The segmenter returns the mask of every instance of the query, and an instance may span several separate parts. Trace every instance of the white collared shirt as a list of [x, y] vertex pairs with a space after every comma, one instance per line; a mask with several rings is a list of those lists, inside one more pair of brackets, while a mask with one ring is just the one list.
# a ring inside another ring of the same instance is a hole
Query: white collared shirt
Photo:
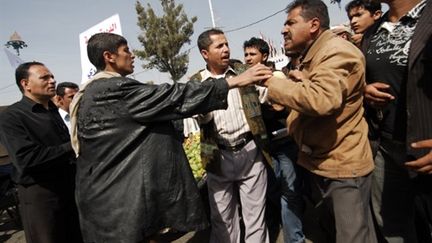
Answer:
[[67, 112], [60, 108], [58, 110], [61, 117], [63, 121], [67, 127], [69, 131], [70, 134], [71, 131], [70, 116]]

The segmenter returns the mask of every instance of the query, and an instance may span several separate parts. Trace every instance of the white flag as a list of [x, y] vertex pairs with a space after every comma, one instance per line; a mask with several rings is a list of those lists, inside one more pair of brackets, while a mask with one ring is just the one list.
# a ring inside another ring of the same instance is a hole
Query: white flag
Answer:
[[16, 55], [11, 52], [5, 48], [4, 49], [5, 53], [13, 69], [15, 69], [21, 64], [25, 62]]

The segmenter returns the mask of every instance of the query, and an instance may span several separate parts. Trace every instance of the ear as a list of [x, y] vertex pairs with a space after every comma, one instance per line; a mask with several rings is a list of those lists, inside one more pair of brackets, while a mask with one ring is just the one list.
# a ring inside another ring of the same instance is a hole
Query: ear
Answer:
[[56, 96], [52, 97], [52, 99], [51, 99], [57, 107], [59, 107], [63, 105], [63, 101], [61, 97], [58, 95], [54, 95]]
[[115, 54], [112, 53], [108, 51], [104, 51], [103, 54], [104, 60], [106, 64], [109, 63], [115, 63], [115, 56], [116, 58]]
[[55, 103], [61, 106], [63, 106], [63, 97], [59, 96], [60, 95], [56, 95], [54, 96], [55, 102]]
[[202, 56], [205, 60], [208, 60], [208, 51], [204, 49], [200, 51], [200, 52]]
[[268, 60], [268, 55], [269, 54], [265, 53], [263, 55], [263, 63], [267, 62]]
[[22, 88], [23, 91], [26, 92], [24, 91], [29, 91], [31, 90], [29, 86], [28, 85], [28, 79], [21, 79], [20, 84]]
[[310, 22], [310, 33], [313, 34], [318, 33], [321, 27], [321, 23], [319, 19], [315, 17], [316, 18], [312, 18], [312, 20]]
[[376, 21], [382, 16], [382, 11], [381, 10], [377, 10], [377, 12], [376, 10], [372, 16], [375, 22]]

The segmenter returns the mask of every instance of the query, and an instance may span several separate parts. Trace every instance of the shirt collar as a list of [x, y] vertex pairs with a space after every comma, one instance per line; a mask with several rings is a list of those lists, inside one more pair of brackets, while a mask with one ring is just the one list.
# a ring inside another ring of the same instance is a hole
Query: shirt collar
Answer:
[[236, 74], [235, 70], [231, 67], [229, 66], [225, 71], [223, 74], [217, 75], [212, 74], [208, 69], [208, 67], [201, 72], [201, 76], [203, 81], [212, 78], [222, 78], [226, 77], [228, 73], [231, 73]]
[[[31, 107], [32, 111], [36, 111], [42, 108], [42, 109], [46, 110], [43, 106], [42, 104], [36, 102], [30, 98], [26, 96], [23, 96], [21, 102], [25, 105]], [[58, 109], [57, 108], [54, 103], [50, 100], [49, 99], [48, 106], [49, 110], [56, 109]]]
[[322, 43], [327, 43], [330, 39], [335, 38], [336, 38], [336, 35], [330, 30], [324, 30], [318, 37], [318, 38], [313, 41], [312, 44], [303, 51], [300, 58], [300, 63], [298, 66], [301, 71], [301, 65], [302, 67], [304, 63], [312, 62], [311, 61], [316, 54], [316, 53], [322, 49]]
[[58, 110], [61, 117], [64, 119], [67, 118], [65, 117], [69, 115], [69, 114], [61, 108], [58, 109]]
[[420, 2], [404, 15], [398, 22], [394, 23], [389, 22], [388, 19], [388, 13], [386, 13], [386, 14], [383, 18], [386, 20], [382, 22], [378, 29], [379, 32], [382, 28], [390, 32], [392, 32], [396, 26], [397, 25], [401, 23], [405, 25], [412, 23], [416, 23], [417, 21], [421, 16], [422, 11], [426, 5], [427, 1], [428, 0], [423, 0]]

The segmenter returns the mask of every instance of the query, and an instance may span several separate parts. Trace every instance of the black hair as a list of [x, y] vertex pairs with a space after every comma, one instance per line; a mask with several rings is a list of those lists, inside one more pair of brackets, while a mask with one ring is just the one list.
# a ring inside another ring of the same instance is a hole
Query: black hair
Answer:
[[199, 50], [199, 51], [204, 50], [208, 50], [208, 48], [212, 43], [210, 36], [215, 35], [223, 35], [224, 33], [222, 30], [214, 28], [212, 28], [201, 33], [198, 38], [197, 43]]
[[352, 0], [346, 5], [345, 9], [348, 15], [349, 15], [349, 12], [354, 8], [356, 8], [361, 7], [370, 12], [371, 15], [375, 13], [377, 11], [381, 10], [381, 3], [373, 1], [367, 0]]
[[319, 0], [295, 0], [294, 2], [290, 3], [287, 7], [286, 13], [288, 13], [292, 10], [300, 6], [302, 10], [300, 15], [307, 21], [312, 19], [313, 18], [318, 18], [320, 21], [321, 25], [321, 29], [325, 30], [330, 28], [330, 23], [327, 6], [326, 5], [323, 1]]
[[87, 49], [87, 53], [89, 61], [96, 67], [98, 71], [104, 70], [106, 65], [104, 59], [103, 52], [107, 51], [111, 53], [117, 53], [118, 48], [122, 45], [127, 45], [127, 40], [122, 36], [112, 33], [97, 33], [91, 37], [88, 41]]
[[243, 46], [243, 50], [244, 49], [252, 47], [258, 49], [260, 53], [269, 55], [269, 46], [267, 42], [262, 39], [256, 38], [257, 37], [252, 37], [252, 38], [244, 42]]
[[20, 64], [16, 69], [15, 71], [15, 75], [16, 83], [22, 93], [24, 93], [23, 87], [21, 85], [21, 80], [24, 79], [28, 79], [29, 75], [28, 71], [30, 68], [31, 67], [35, 65], [45, 66], [43, 63], [35, 61], [31, 61], [33, 62], [28, 62]]
[[76, 83], [70, 82], [62, 82], [58, 84], [56, 88], [56, 94], [59, 96], [63, 97], [65, 94], [65, 90], [66, 88], [75, 89], [79, 89], [79, 87]]

